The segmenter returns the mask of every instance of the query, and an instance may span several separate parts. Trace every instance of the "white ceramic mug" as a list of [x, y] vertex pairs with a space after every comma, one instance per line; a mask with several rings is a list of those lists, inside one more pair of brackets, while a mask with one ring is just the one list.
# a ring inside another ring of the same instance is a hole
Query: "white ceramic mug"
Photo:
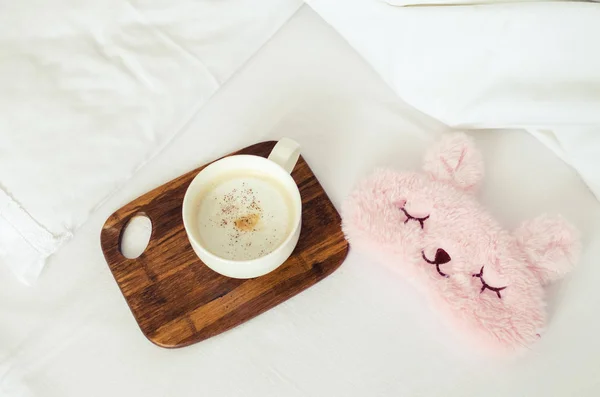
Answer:
[[[198, 257], [211, 269], [223, 275], [234, 278], [253, 278], [269, 273], [284, 263], [292, 253], [298, 241], [301, 227], [302, 206], [300, 193], [298, 187], [290, 174], [299, 158], [299, 145], [291, 139], [283, 138], [274, 147], [268, 158], [251, 155], [237, 155], [226, 157], [207, 166], [195, 177], [189, 186], [184, 197], [182, 213], [185, 229], [191, 245]], [[205, 247], [200, 239], [196, 219], [199, 215], [197, 207], [198, 198], [209, 188], [211, 183], [220, 177], [237, 171], [242, 172], [251, 171], [273, 179], [284, 188], [291, 200], [291, 212], [292, 226], [282, 243], [271, 251], [255, 259], [245, 260], [233, 260], [218, 256]]]

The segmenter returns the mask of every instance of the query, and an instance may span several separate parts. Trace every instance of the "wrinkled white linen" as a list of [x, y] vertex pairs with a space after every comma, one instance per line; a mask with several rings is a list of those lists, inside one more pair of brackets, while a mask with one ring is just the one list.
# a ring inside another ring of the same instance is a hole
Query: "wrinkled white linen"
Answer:
[[600, 199], [600, 82], [600, 4], [579, 2], [535, 2], [461, 6], [421, 7], [396, 7], [379, 0], [308, 0], [309, 4], [344, 37], [375, 69], [403, 100], [425, 113], [455, 128], [527, 128], [540, 138], [540, 130], [550, 131], [551, 138], [542, 139], [575, 168]]
[[[538, 141], [524, 131], [469, 131], [484, 154], [486, 175], [478, 198], [504, 226], [510, 229], [541, 212], [561, 213], [581, 230], [584, 237], [584, 255], [573, 274], [547, 291], [549, 326], [542, 340], [523, 356], [512, 360], [479, 356], [457, 345], [425, 298], [400, 277], [354, 249], [336, 272], [302, 293], [230, 331], [182, 349], [163, 349], [150, 344], [140, 331], [107, 266], [99, 246], [99, 231], [107, 216], [133, 198], [205, 162], [249, 144], [288, 136], [302, 144], [302, 153], [337, 209], [358, 180], [379, 166], [419, 170], [424, 150], [446, 127], [405, 104], [341, 38], [307, 7], [293, 17], [200, 111], [172, 143], [102, 205], [55, 256], [34, 289], [20, 285], [0, 266], [0, 396], [5, 397], [80, 397], [133, 396], [156, 397], [391, 397], [408, 396], [449, 397], [482, 396], [597, 397], [600, 393], [600, 344], [593, 343], [600, 332], [599, 304], [600, 206], [574, 171]], [[217, 130], [210, 141], [204, 137]]]

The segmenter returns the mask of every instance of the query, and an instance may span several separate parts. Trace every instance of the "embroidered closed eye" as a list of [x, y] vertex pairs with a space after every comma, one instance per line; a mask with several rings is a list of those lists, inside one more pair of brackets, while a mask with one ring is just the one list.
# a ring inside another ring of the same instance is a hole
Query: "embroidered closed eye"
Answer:
[[418, 221], [422, 230], [424, 227], [424, 221], [428, 219], [429, 218], [429, 214], [425, 217], [419, 218], [420, 217], [415, 217], [408, 213], [405, 209], [406, 208], [400, 208], [400, 210], [404, 213], [407, 218], [404, 222], [405, 224], [410, 220], [414, 220]]
[[501, 291], [507, 288], [507, 286], [501, 287], [493, 287], [486, 283], [483, 277], [484, 266], [483, 266], [478, 274], [473, 274], [472, 277], [476, 277], [479, 278], [482, 284], [482, 289], [481, 287], [480, 293], [482, 293], [487, 289], [491, 290], [497, 294], [498, 298], [502, 298], [500, 291]]

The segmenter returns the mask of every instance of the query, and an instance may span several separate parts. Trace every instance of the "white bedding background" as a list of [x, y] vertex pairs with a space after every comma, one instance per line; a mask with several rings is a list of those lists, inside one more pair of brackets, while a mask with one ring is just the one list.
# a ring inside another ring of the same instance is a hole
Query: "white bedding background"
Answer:
[[[289, 136], [302, 144], [302, 153], [338, 209], [356, 181], [379, 165], [418, 170], [427, 145], [448, 128], [404, 103], [342, 38], [308, 7], [303, 7], [260, 51], [213, 96], [174, 140], [100, 207], [56, 255], [34, 288], [24, 287], [0, 265], [0, 396], [5, 397], [102, 397], [110, 396], [179, 397], [217, 396], [222, 397], [392, 397], [405, 396], [452, 397], [481, 396], [597, 397], [600, 389], [600, 344], [594, 343], [600, 331], [599, 304], [600, 206], [575, 172], [536, 139], [521, 130], [469, 132], [484, 152], [486, 175], [480, 196], [482, 203], [509, 229], [541, 212], [561, 213], [576, 225], [585, 236], [584, 255], [576, 271], [562, 283], [551, 288], [548, 295], [550, 322], [546, 335], [526, 356], [507, 361], [474, 356], [456, 346], [421, 295], [383, 267], [352, 249], [343, 265], [334, 274], [302, 293], [250, 321], [216, 337], [182, 349], [167, 350], [156, 347], [143, 337], [102, 256], [98, 234], [106, 218], [115, 210], [150, 189], [210, 159], [255, 142]], [[219, 131], [211, 141], [203, 139], [202, 131]]]
[[[355, 50], [351, 47], [309, 7], [302, 7], [196, 114], [174, 139], [99, 207], [56, 255], [33, 289], [24, 286], [0, 265], [0, 397], [104, 397], [108, 396], [181, 397], [216, 396], [222, 397], [425, 396], [430, 397], [505, 396], [598, 397], [600, 388], [600, 344], [595, 343], [600, 330], [599, 306], [600, 206], [575, 171], [524, 130], [469, 131], [484, 153], [486, 173], [480, 196], [481, 202], [509, 229], [541, 212], [561, 213], [582, 231], [585, 249], [577, 271], [548, 291], [549, 330], [529, 354], [514, 360], [491, 359], [467, 352], [454, 343], [420, 294], [392, 273], [352, 249], [339, 270], [309, 289], [237, 328], [183, 349], [160, 349], [143, 337], [108, 268], [100, 248], [98, 233], [109, 214], [139, 195], [215, 157], [255, 142], [289, 136], [302, 144], [302, 153], [338, 209], [358, 179], [380, 166], [418, 170], [424, 149], [448, 127], [401, 101]], [[222, 0], [206, 2], [216, 6], [230, 4]], [[224, 38], [217, 33], [205, 45]]]
[[[106, 197], [130, 178], [137, 170], [166, 145], [220, 86], [275, 33], [303, 3], [299, 0], [223, 1], [160, 0], [52, 1], [21, 0], [0, 2], [0, 264], [10, 266], [22, 281], [30, 283], [37, 278], [48, 256], [55, 251]], [[217, 131], [197, 131], [208, 139]]]
[[[381, 0], [306, 0], [309, 4], [365, 58], [402, 99], [419, 110], [455, 128], [473, 129], [488, 128], [523, 128], [529, 130], [578, 171], [591, 189], [600, 198], [600, 73], [600, 4], [568, 1], [499, 2], [495, 4], [471, 5], [455, 0], [455, 6], [426, 7], [398, 7]], [[428, 1], [415, 0], [409, 3], [423, 3]], [[403, 5], [408, 2], [389, 2]]]

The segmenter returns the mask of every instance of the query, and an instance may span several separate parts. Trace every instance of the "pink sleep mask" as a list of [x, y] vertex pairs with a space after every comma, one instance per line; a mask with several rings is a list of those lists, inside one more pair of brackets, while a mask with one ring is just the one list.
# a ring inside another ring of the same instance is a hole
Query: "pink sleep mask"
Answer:
[[344, 204], [342, 209], [343, 229], [353, 248], [363, 251], [415, 283], [456, 329], [465, 333], [471, 343], [497, 351], [513, 351], [530, 345], [540, 337], [545, 326], [544, 285], [562, 277], [572, 269], [578, 258], [579, 246], [576, 230], [560, 217], [541, 216], [525, 222], [513, 232], [503, 229], [475, 198], [476, 189], [484, 174], [482, 156], [468, 137], [460, 132], [446, 135], [425, 154], [424, 172], [399, 172], [382, 168], [360, 183]]

